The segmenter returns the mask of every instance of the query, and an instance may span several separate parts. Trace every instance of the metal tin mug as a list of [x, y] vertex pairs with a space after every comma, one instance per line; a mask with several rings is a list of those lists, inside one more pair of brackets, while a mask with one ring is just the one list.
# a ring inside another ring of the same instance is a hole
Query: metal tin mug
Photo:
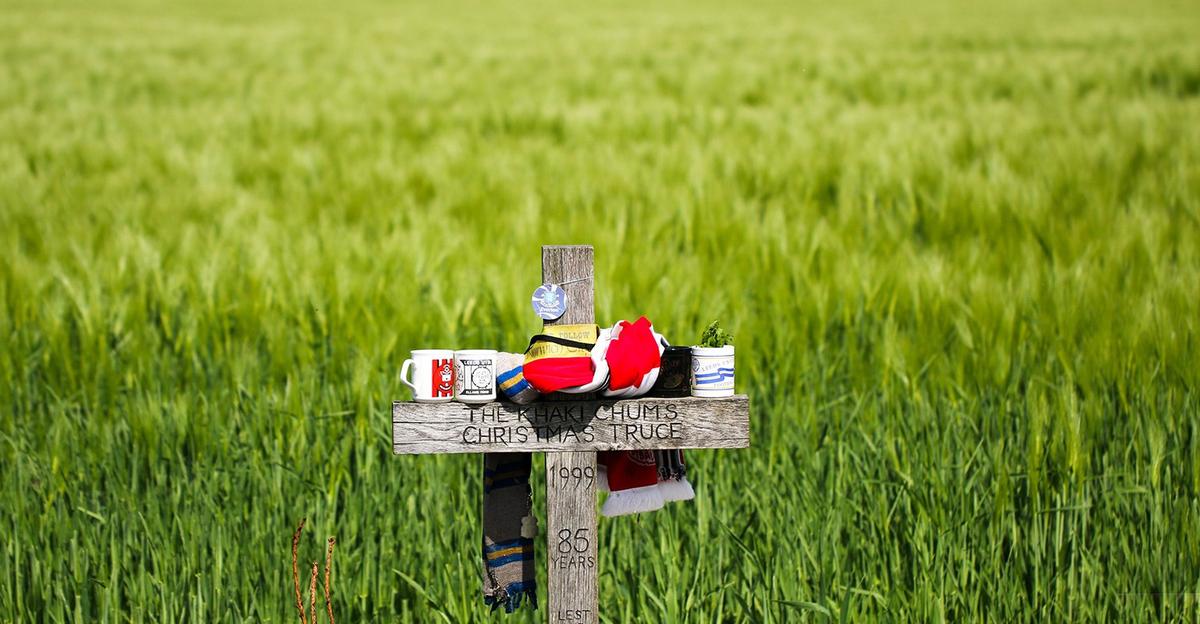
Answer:
[[690, 382], [692, 355], [690, 347], [669, 346], [664, 349], [661, 359], [660, 372], [657, 381], [647, 396], [667, 398], [686, 397], [690, 395]]
[[496, 399], [496, 368], [497, 352], [493, 350], [460, 350], [454, 352], [455, 379], [454, 390], [454, 399], [460, 402], [471, 404], [487, 403]]

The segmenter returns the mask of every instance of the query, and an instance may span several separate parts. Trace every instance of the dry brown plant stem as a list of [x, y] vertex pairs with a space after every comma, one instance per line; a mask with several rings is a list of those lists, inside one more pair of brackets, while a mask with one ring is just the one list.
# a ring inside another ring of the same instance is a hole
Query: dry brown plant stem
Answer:
[[292, 538], [292, 570], [296, 605], [299, 615], [301, 624], [307, 624], [298, 575], [298, 545], [300, 538], [306, 519], [302, 518]]
[[327, 544], [327, 556], [325, 568], [324, 590], [326, 607], [329, 620], [329, 624], [334, 624], [334, 619], [330, 597], [330, 579], [332, 556], [333, 551], [336, 541], [335, 537], [329, 537]]
[[309, 593], [310, 620], [312, 624], [317, 624], [317, 614], [315, 602], [316, 596], [316, 589], [319, 565], [317, 561], [313, 561], [311, 571]]

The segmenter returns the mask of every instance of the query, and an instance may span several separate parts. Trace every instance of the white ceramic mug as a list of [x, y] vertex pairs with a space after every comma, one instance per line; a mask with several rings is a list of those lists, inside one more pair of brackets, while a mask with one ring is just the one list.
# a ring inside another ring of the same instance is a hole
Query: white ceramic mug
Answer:
[[454, 388], [454, 398], [458, 401], [472, 404], [487, 403], [496, 399], [496, 366], [497, 352], [493, 350], [459, 350], [454, 352], [455, 379]]
[[734, 395], [734, 346], [728, 345], [720, 348], [692, 347], [692, 361], [691, 390], [692, 396], [701, 397], [725, 397]]
[[[400, 374], [400, 381], [411, 388], [415, 402], [438, 403], [448, 402], [452, 399], [454, 391], [454, 354], [453, 350], [427, 349], [425, 350], [412, 350], [410, 359], [404, 361]], [[411, 381], [408, 372], [411, 368], [412, 372]]]

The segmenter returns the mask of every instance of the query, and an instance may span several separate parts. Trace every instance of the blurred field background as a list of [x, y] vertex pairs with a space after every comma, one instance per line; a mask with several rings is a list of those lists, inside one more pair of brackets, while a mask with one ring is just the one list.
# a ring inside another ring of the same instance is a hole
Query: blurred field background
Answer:
[[479, 598], [479, 458], [471, 456], [392, 457], [388, 402], [409, 396], [396, 377], [409, 348], [521, 348], [540, 325], [528, 307], [544, 242], [596, 245], [597, 317], [607, 323], [645, 313], [675, 343], [689, 343], [716, 317], [737, 336], [740, 389], [753, 397], [753, 449], [690, 454], [698, 500], [639, 518], [600, 522], [601, 608], [604, 622], [1001, 621], [1195, 621], [1200, 597], [1200, 10], [1193, 2], [694, 3], [499, 2], [479, 4], [48, 2], [3, 1], [0, 23], [0, 622], [291, 622], [290, 532], [307, 515], [301, 560], [321, 559], [324, 536], [338, 536], [333, 573], [338, 622], [540, 622], [545, 612], [489, 617]]

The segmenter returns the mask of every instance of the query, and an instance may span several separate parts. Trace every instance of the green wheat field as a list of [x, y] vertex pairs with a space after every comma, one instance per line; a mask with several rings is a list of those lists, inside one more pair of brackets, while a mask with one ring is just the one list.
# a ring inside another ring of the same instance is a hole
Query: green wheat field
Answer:
[[324, 558], [325, 537], [336, 536], [332, 602], [338, 622], [541, 622], [547, 611], [490, 614], [480, 600], [480, 463], [477, 456], [392, 456], [389, 402], [410, 397], [397, 375], [410, 348], [522, 348], [541, 325], [528, 304], [540, 276], [540, 244], [594, 244], [598, 319], [605, 324], [646, 314], [673, 343], [689, 344], [716, 318], [736, 335], [739, 391], [752, 397], [752, 449], [689, 453], [697, 500], [636, 518], [600, 519], [600, 601], [602, 622], [1195, 622], [1200, 613], [1200, 5], [1190, 1], [759, 2], [293, 3], [0, 2], [0, 622], [297, 622], [291, 586], [291, 532], [306, 517], [300, 565]]

